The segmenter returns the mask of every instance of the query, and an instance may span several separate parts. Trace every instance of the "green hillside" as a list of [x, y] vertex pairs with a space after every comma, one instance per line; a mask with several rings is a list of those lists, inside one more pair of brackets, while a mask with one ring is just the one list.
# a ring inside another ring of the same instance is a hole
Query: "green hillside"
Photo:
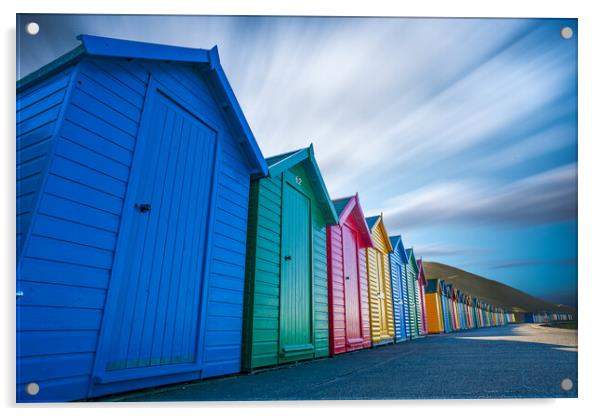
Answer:
[[517, 313], [537, 311], [550, 311], [557, 310], [575, 312], [573, 308], [566, 306], [559, 306], [535, 297], [512, 287], [463, 270], [448, 265], [435, 262], [424, 262], [426, 275], [428, 279], [433, 279], [440, 278], [452, 284], [462, 291], [466, 293], [474, 295], [490, 304], [499, 306]]

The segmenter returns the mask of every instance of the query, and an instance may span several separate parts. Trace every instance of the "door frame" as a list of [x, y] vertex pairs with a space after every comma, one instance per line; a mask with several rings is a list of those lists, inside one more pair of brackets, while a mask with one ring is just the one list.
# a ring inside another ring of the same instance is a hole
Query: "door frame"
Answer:
[[311, 197], [295, 180], [296, 175], [289, 171], [282, 172], [281, 198], [282, 202], [281, 207], [280, 242], [280, 261], [279, 304], [278, 327], [278, 348], [277, 359], [278, 363], [295, 361], [293, 356], [286, 357], [283, 351], [281, 327], [281, 322], [283, 313], [282, 296], [282, 279], [284, 267], [282, 248], [283, 236], [284, 233], [283, 228], [285, 207], [284, 200], [284, 192], [285, 186], [290, 185], [295, 191], [299, 192], [308, 199], [309, 205], [309, 236], [308, 240], [309, 248], [309, 269], [310, 301], [310, 313], [309, 324], [312, 349], [297, 355], [302, 358], [308, 354], [315, 355], [315, 351], [314, 298], [314, 269], [313, 252], [314, 248], [313, 233], [313, 202]]
[[389, 327], [386, 300], [386, 282], [385, 284], [386, 276], [385, 256], [389, 255], [376, 248], [376, 254], [377, 260], [376, 260], [379, 290], [380, 327], [380, 337], [382, 341], [383, 334], [385, 338], [391, 338], [389, 334]]
[[[400, 337], [405, 339], [405, 314], [404, 309], [403, 288], [403, 283], [402, 264], [401, 259], [395, 262], [397, 268], [398, 278], [398, 295], [399, 299], [398, 304], [398, 308], [399, 312], [398, 317], [400, 324]], [[389, 260], [391, 269], [392, 262], [390, 256]], [[392, 295], [392, 301], [394, 301], [394, 297]], [[394, 337], [397, 338], [397, 332]], [[395, 309], [394, 312], [393, 310], [395, 320]], [[392, 289], [393, 291], [393, 284]], [[391, 303], [395, 304], [394, 302]]]
[[[341, 234], [343, 258], [343, 277], [345, 281], [346, 272], [345, 267], [345, 255], [344, 232], [345, 227], [349, 229], [352, 233], [354, 238], [355, 253], [355, 263], [357, 282], [357, 301], [359, 321], [359, 329], [360, 337], [363, 341], [365, 335], [364, 332], [362, 315], [361, 294], [360, 266], [359, 261], [359, 247], [358, 230], [346, 223], [341, 224]], [[345, 328], [345, 350], [349, 351], [349, 336], [347, 332], [347, 318], [346, 285], [343, 283], [343, 294], [345, 301], [345, 312], [344, 316]]]
[[[205, 333], [207, 286], [210, 270], [207, 263], [210, 258], [216, 206], [217, 182], [217, 173], [221, 151], [219, 130], [210, 122], [190, 105], [186, 106], [188, 100], [152, 76], [149, 70], [149, 77], [130, 171], [130, 175], [125, 196], [108, 287], [92, 372], [93, 383], [102, 384], [183, 373], [187, 372], [202, 371], [204, 359], [203, 352], [204, 343], [202, 341]], [[196, 361], [192, 363], [169, 364], [107, 371], [106, 366], [109, 360], [110, 344], [119, 294], [124, 279], [118, 278], [128, 260], [121, 254], [129, 239], [130, 227], [135, 212], [127, 207], [134, 206], [143, 160], [148, 141], [139, 139], [148, 135], [153, 123], [152, 111], [160, 94], [204, 124], [215, 133], [215, 141], [212, 170], [213, 174], [210, 185], [204, 252], [201, 260], [199, 310], [197, 333]]]

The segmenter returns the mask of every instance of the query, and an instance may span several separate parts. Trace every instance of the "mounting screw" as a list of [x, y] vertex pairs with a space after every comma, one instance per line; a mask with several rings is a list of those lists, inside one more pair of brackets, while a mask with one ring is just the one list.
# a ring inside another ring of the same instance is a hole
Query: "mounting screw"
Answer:
[[28, 395], [33, 396], [37, 395], [39, 393], [40, 389], [39, 385], [36, 383], [30, 383], [26, 385], [26, 391]]
[[38, 34], [40, 29], [38, 23], [34, 22], [30, 22], [26, 25], [25, 29], [28, 34], [32, 36], [34, 36]]
[[567, 39], [567, 40], [572, 38], [573, 36], [573, 32], [572, 28], [567, 26], [562, 28], [560, 33], [562, 38]]

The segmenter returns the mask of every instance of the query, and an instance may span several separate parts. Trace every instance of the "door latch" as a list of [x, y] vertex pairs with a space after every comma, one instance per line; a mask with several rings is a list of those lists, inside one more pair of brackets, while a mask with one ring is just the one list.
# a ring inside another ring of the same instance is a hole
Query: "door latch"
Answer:
[[146, 213], [151, 211], [151, 204], [147, 203], [139, 204], [137, 203], [133, 206], [141, 213]]
[[19, 298], [24, 296], [24, 292], [22, 291], [17, 291], [16, 294], [16, 298]]
[[350, 280], [350, 276], [345, 276], [346, 281], [347, 280]]
[[284, 258], [284, 260], [291, 260], [292, 257], [289, 255], [285, 255]]

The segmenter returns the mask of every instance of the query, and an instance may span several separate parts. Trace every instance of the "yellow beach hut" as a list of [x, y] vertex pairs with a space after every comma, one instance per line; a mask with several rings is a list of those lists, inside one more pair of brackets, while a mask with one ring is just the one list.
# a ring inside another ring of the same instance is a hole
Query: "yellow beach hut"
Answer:
[[366, 218], [374, 245], [373, 247], [366, 248], [366, 265], [367, 269], [370, 312], [371, 335], [373, 345], [378, 345], [392, 343], [395, 338], [395, 331], [389, 261], [389, 253], [393, 251], [388, 234], [384, 225], [382, 214]]

